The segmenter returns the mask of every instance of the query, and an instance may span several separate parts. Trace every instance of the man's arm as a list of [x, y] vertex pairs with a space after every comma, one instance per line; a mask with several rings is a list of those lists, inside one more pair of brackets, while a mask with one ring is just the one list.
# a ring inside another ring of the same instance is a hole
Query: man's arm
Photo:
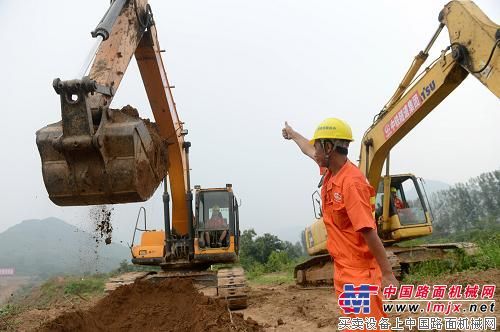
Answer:
[[387, 257], [385, 249], [375, 229], [369, 228], [364, 228], [360, 231], [371, 252], [376, 259], [380, 267], [382, 274], [382, 290], [386, 287], [392, 284], [398, 288], [399, 284], [393, 274], [391, 265]]
[[294, 141], [305, 155], [308, 156], [314, 160], [314, 153], [315, 151], [314, 146], [309, 143], [309, 140], [304, 137], [299, 133], [297, 132], [285, 122], [285, 126], [282, 130], [282, 134], [285, 139], [290, 140], [290, 139]]

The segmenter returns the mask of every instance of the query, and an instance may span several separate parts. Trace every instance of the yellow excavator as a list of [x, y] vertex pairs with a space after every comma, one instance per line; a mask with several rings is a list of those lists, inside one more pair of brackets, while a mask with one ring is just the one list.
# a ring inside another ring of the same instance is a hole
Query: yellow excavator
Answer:
[[[432, 233], [432, 215], [423, 184], [412, 174], [390, 175], [389, 170], [391, 149], [434, 109], [470, 74], [482, 82], [495, 96], [500, 98], [500, 32], [499, 25], [493, 22], [471, 1], [450, 1], [439, 14], [439, 27], [426, 48], [417, 55], [396, 91], [385, 106], [375, 117], [373, 123], [364, 134], [360, 154], [359, 167], [373, 187], [378, 189], [375, 201], [375, 216], [378, 226], [378, 233], [384, 244], [390, 261], [397, 276], [406, 270], [409, 264], [442, 257], [448, 249], [460, 248], [468, 252], [474, 252], [473, 244], [455, 243], [415, 246], [410, 248], [394, 245], [401, 241], [422, 237]], [[326, 248], [327, 234], [321, 215], [317, 191], [314, 196], [316, 221], [305, 230], [305, 238], [308, 254], [312, 257], [307, 261], [296, 266], [294, 274], [298, 284], [333, 283], [333, 264]], [[449, 33], [450, 45], [442, 51], [441, 55], [418, 75], [418, 71], [428, 57], [428, 52], [445, 25]], [[395, 205], [396, 199], [400, 200], [398, 209]], [[381, 175], [385, 163], [385, 176]]]
[[[50, 198], [56, 205], [67, 206], [128, 203], [144, 201], [150, 198], [160, 183], [164, 180], [164, 230], [149, 230], [144, 216], [144, 227], [140, 228], [137, 221], [134, 233], [141, 232], [141, 243], [131, 246], [133, 264], [161, 266], [162, 272], [135, 274], [130, 279], [143, 278], [188, 277], [215, 287], [215, 296], [228, 299], [231, 308], [246, 308], [246, 288], [243, 270], [235, 268], [213, 272], [206, 269], [213, 264], [237, 262], [239, 246], [239, 217], [237, 200], [230, 183], [220, 188], [203, 189], [199, 186], [191, 189], [189, 169], [189, 151], [191, 144], [184, 139], [187, 132], [178, 116], [172, 92], [163, 63], [155, 24], [148, 0], [113, 0], [104, 16], [91, 35], [100, 41], [88, 74], [80, 79], [68, 80], [54, 79], [53, 86], [61, 101], [61, 121], [47, 126], [37, 131], [36, 140], [42, 163], [43, 180]], [[134, 112], [110, 109], [110, 105], [133, 55], [136, 59], [156, 124], [141, 119]], [[211, 219], [216, 211], [219, 223], [211, 223]]]

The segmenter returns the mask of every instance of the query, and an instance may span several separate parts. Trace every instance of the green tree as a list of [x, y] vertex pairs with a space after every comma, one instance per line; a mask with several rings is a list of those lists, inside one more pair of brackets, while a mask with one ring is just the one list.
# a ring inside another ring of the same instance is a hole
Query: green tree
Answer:
[[246, 268], [248, 268], [256, 262], [256, 260], [253, 255], [255, 246], [253, 239], [256, 235], [255, 229], [251, 229], [243, 231], [240, 237], [240, 250], [239, 255], [241, 264]]
[[284, 241], [286, 242], [283, 242], [283, 251], [287, 254], [290, 259], [296, 259], [304, 255], [303, 248], [299, 241], [294, 244], [288, 241]]
[[500, 216], [500, 169], [492, 172], [484, 173], [477, 177], [471, 179], [465, 183], [459, 183], [447, 190], [441, 191], [432, 195], [431, 204], [435, 220], [434, 225], [436, 232], [442, 235], [450, 235], [461, 231], [461, 233], [494, 225], [498, 223]]
[[277, 252], [279, 251], [275, 251], [270, 254], [270, 255], [266, 264], [266, 268], [267, 272], [276, 272], [281, 271], [292, 263], [291, 259], [285, 251]]

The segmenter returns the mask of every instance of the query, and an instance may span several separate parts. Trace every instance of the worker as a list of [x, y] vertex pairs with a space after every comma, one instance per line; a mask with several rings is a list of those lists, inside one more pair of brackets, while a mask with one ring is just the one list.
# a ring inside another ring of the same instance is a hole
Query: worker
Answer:
[[210, 246], [211, 242], [210, 241], [210, 232], [222, 231], [222, 232], [218, 239], [217, 243], [217, 247], [221, 247], [223, 242], [226, 237], [227, 233], [227, 224], [220, 211], [219, 206], [215, 205], [212, 208], [212, 214], [210, 219], [206, 222], [205, 229], [210, 231], [205, 231], [204, 235], [205, 239], [207, 245]]
[[344, 284], [353, 284], [357, 286], [362, 284], [379, 285], [378, 295], [370, 297], [370, 314], [350, 314], [349, 317], [374, 317], [377, 321], [386, 316], [382, 308], [382, 289], [391, 285], [398, 286], [398, 282], [394, 276], [383, 245], [377, 233], [371, 200], [374, 199], [375, 192], [359, 169], [347, 158], [349, 142], [353, 141], [351, 129], [348, 124], [338, 118], [328, 118], [319, 124], [311, 140], [306, 139], [285, 122], [285, 127], [281, 130], [284, 138], [295, 142], [304, 154], [315, 160], [320, 167], [323, 178], [321, 193], [323, 213], [323, 219], [327, 232], [327, 248], [334, 261], [334, 284], [337, 297], [344, 292]]
[[403, 202], [397, 195], [397, 190], [395, 187], [391, 187], [391, 193], [394, 204], [397, 210], [404, 209], [405, 207], [404, 203]]

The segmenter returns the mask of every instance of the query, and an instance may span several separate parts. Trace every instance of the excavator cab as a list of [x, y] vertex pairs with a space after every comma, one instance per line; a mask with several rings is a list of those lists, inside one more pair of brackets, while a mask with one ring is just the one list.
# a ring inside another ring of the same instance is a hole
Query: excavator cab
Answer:
[[[432, 233], [432, 219], [428, 202], [424, 187], [419, 185], [416, 177], [411, 174], [403, 174], [386, 177], [379, 183], [375, 201], [375, 217], [377, 221], [379, 233], [385, 242], [392, 242], [420, 237], [428, 235]], [[386, 209], [383, 205], [387, 205]]]
[[195, 238], [194, 245], [194, 257], [195, 261], [212, 261], [215, 259], [219, 262], [236, 262], [239, 245], [239, 216], [238, 203], [232, 191], [232, 187], [229, 183], [225, 188], [221, 188], [201, 189], [199, 186], [195, 186], [195, 210], [194, 233]]
[[[217, 188], [203, 189], [199, 186], [194, 186], [195, 212], [192, 228], [191, 236], [181, 236], [171, 227], [168, 219], [164, 220], [165, 224], [165, 230], [153, 230], [148, 228], [145, 209], [141, 208], [138, 215], [132, 241], [131, 250], [134, 264], [160, 266], [166, 270], [171, 269], [200, 267], [205, 268], [213, 264], [222, 263], [232, 263], [237, 261], [239, 246], [239, 214], [237, 201], [233, 193], [231, 184], [227, 184], [225, 188]], [[136, 234], [140, 234], [140, 242], [134, 246]], [[166, 204], [166, 219], [169, 214], [169, 208]]]

